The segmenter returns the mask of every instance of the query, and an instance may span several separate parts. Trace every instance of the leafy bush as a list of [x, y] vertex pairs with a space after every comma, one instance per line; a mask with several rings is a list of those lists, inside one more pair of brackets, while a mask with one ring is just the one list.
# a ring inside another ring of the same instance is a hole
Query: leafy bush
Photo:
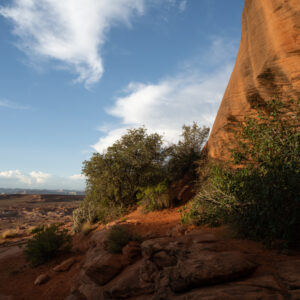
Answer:
[[28, 229], [30, 230], [29, 233], [31, 234], [35, 234], [41, 231], [43, 231], [44, 227], [44, 225], [37, 225], [39, 226], [35, 226], [31, 228]]
[[136, 241], [140, 239], [135, 235], [130, 232], [129, 229], [124, 226], [118, 225], [116, 225], [111, 228], [106, 242], [106, 246], [107, 250], [111, 253], [121, 253], [124, 246], [125, 246], [131, 241]]
[[58, 225], [53, 224], [48, 227], [45, 226], [42, 230], [35, 234], [33, 238], [27, 242], [24, 252], [27, 261], [29, 261], [33, 267], [37, 266], [44, 263], [52, 258], [60, 251], [68, 249], [70, 245], [71, 239], [70, 235], [67, 232], [67, 230], [60, 230]]
[[104, 154], [95, 153], [90, 161], [84, 161], [83, 173], [87, 176], [87, 193], [94, 192], [93, 196], [98, 198], [97, 201], [106, 202], [110, 204], [128, 206], [136, 202], [136, 194], [139, 187], [144, 187], [150, 184], [155, 183], [160, 180], [162, 175], [161, 170], [164, 159], [162, 143], [162, 137], [157, 134], [147, 134], [145, 128], [131, 129], [116, 142], [111, 146], [107, 150]]
[[73, 230], [79, 232], [83, 223], [87, 221], [91, 223], [98, 221], [104, 223], [121, 216], [133, 207], [141, 200], [146, 211], [168, 207], [170, 206], [170, 201], [166, 192], [161, 190], [171, 182], [178, 179], [188, 172], [195, 173], [196, 162], [201, 156], [201, 149], [207, 138], [209, 129], [205, 127], [201, 128], [195, 123], [191, 126], [183, 126], [182, 139], [175, 145], [168, 147], [163, 145], [162, 135], [156, 134], [147, 134], [146, 128], [131, 129], [103, 153], [94, 153], [91, 159], [84, 162], [83, 169], [83, 173], [87, 179], [86, 197], [80, 207], [73, 212], [74, 225]]
[[227, 180], [222, 177], [217, 177], [221, 175], [222, 169], [215, 168], [215, 170], [210, 173], [211, 176], [209, 180], [201, 189], [193, 199], [188, 210], [186, 208], [183, 212], [181, 219], [183, 223], [192, 223], [198, 225], [204, 225], [206, 224], [213, 227], [218, 226], [229, 221], [231, 216], [234, 212], [237, 203], [236, 199], [233, 195], [229, 193], [225, 193], [222, 187], [217, 183], [218, 179]]
[[210, 177], [206, 187], [201, 190], [194, 200], [189, 214], [190, 218], [199, 223], [208, 223], [212, 225], [224, 222], [231, 223], [242, 234], [247, 237], [271, 243], [278, 240], [285, 240], [292, 244], [299, 241], [300, 215], [300, 145], [299, 102], [282, 102], [275, 100], [266, 103], [264, 107], [258, 107], [257, 116], [250, 117], [242, 123], [236, 135], [239, 148], [232, 150], [234, 168], [227, 168], [223, 166], [212, 167]]
[[145, 188], [141, 189], [137, 196], [140, 201], [139, 200], [139, 205], [141, 205], [144, 212], [148, 212], [156, 210], [160, 210], [165, 208], [169, 208], [172, 204], [169, 196], [167, 183], [165, 181], [154, 186], [149, 186]]
[[169, 149], [170, 153], [169, 160], [167, 166], [168, 172], [168, 176], [170, 181], [174, 181], [183, 178], [188, 172], [192, 178], [196, 177], [197, 162], [201, 159], [202, 155], [202, 151], [203, 147], [207, 140], [210, 128], [203, 126], [201, 129], [195, 121], [192, 126], [183, 125], [182, 130], [181, 138], [178, 143], [174, 145]]

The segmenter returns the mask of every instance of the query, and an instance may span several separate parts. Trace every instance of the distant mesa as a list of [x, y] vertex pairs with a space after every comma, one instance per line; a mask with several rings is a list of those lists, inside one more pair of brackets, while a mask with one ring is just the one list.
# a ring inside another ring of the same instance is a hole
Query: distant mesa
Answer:
[[233, 72], [218, 112], [208, 143], [208, 154], [211, 158], [226, 161], [230, 156], [229, 148], [234, 140], [232, 134], [228, 129], [250, 112], [255, 105], [271, 99], [275, 96], [280, 97], [282, 101], [289, 99], [298, 99], [300, 96], [300, 0], [274, 0], [270, 1], [254, 0], [246, 0], [244, 5], [241, 40], [240, 47]]
[[73, 190], [59, 189], [55, 190], [39, 189], [29, 189], [11, 188], [0, 188], [0, 193], [1, 195], [16, 194], [47, 194], [66, 195], [83, 195], [85, 194], [84, 191]]

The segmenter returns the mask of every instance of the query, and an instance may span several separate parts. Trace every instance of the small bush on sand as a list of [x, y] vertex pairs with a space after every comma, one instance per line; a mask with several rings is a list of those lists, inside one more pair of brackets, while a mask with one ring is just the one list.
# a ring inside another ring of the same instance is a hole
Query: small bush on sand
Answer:
[[27, 242], [24, 251], [25, 256], [27, 261], [34, 267], [44, 263], [49, 260], [53, 258], [59, 251], [63, 251], [69, 249], [71, 240], [71, 236], [68, 234], [67, 230], [60, 230], [57, 224], [53, 224], [48, 227], [45, 226], [42, 230], [35, 234], [33, 238]]
[[79, 207], [73, 211], [73, 230], [74, 232], [78, 232], [80, 231], [83, 224], [87, 222], [91, 224], [95, 222], [97, 218], [97, 208], [96, 203], [87, 199], [81, 203]]
[[37, 225], [39, 226], [35, 226], [31, 228], [29, 228], [29, 230], [31, 234], [35, 234], [41, 231], [43, 231], [44, 227], [44, 225]]
[[138, 241], [139, 239], [137, 236], [132, 233], [129, 229], [124, 226], [118, 225], [114, 225], [110, 230], [107, 238], [106, 245], [107, 250], [111, 253], [120, 253], [122, 252], [122, 248], [127, 245], [130, 241]]

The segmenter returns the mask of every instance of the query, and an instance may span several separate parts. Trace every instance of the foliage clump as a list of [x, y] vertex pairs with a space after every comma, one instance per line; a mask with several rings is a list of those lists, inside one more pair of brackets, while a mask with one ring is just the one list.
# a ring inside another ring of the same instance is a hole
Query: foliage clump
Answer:
[[168, 191], [168, 186], [166, 182], [165, 181], [153, 186], [149, 186], [145, 188], [141, 189], [137, 195], [137, 198], [141, 200], [137, 204], [141, 205], [142, 209], [145, 213], [157, 210], [160, 210], [171, 207], [172, 203]]
[[169, 151], [170, 151], [169, 160], [167, 165], [168, 171], [169, 180], [174, 181], [183, 178], [186, 174], [190, 174], [191, 178], [196, 178], [197, 162], [201, 159], [202, 155], [202, 150], [207, 140], [210, 129], [204, 125], [202, 128], [194, 121], [192, 126], [183, 125], [182, 130], [181, 138], [177, 144], [172, 145]]
[[54, 224], [49, 226], [45, 226], [39, 231], [34, 235], [32, 239], [28, 240], [24, 250], [26, 261], [30, 262], [31, 266], [35, 267], [44, 263], [53, 258], [60, 251], [66, 250], [70, 247], [71, 237], [66, 229], [61, 230], [58, 225]]
[[208, 136], [209, 129], [205, 127], [201, 128], [195, 123], [191, 126], [183, 125], [183, 131], [181, 140], [176, 145], [166, 146], [163, 143], [163, 137], [156, 133], [148, 134], [145, 128], [131, 129], [103, 153], [94, 153], [91, 159], [83, 163], [83, 173], [87, 179], [86, 197], [78, 209], [74, 211], [73, 215], [74, 223], [74, 231], [79, 231], [83, 223], [87, 221], [91, 223], [98, 221], [105, 223], [117, 218], [127, 212], [139, 202], [142, 204], [146, 211], [168, 207], [171, 205], [171, 200], [167, 197], [169, 185], [171, 182], [178, 179], [186, 173], [193, 173], [196, 166], [196, 162], [201, 155], [201, 150]]
[[[246, 119], [236, 131], [236, 138], [238, 142], [238, 147], [232, 150], [233, 164], [231, 168], [224, 166], [212, 166], [208, 181], [195, 198], [188, 213], [188, 217], [193, 221], [199, 224], [217, 225], [223, 223], [230, 223], [243, 235], [249, 238], [264, 241], [271, 244], [280, 240], [287, 241], [289, 245], [299, 242], [300, 213], [300, 128], [299, 101], [288, 101], [284, 103], [277, 100], [267, 102], [264, 106], [257, 107], [257, 114]], [[291, 114], [291, 106], [294, 112]]]
[[129, 229], [124, 226], [118, 225], [114, 225], [110, 230], [107, 239], [106, 244], [106, 248], [108, 252], [113, 253], [121, 253], [124, 246], [125, 246], [131, 241], [138, 241], [139, 239], [137, 236], [132, 233]]

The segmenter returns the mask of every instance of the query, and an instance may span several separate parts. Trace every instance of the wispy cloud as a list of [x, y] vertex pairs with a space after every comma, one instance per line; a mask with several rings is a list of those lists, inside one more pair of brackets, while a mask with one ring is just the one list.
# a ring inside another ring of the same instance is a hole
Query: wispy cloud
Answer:
[[186, 10], [187, 2], [187, 0], [182, 0], [179, 4], [179, 10], [182, 12]]
[[75, 1], [71, 0], [13, 0], [11, 6], [0, 7], [0, 14], [12, 21], [14, 28], [14, 32], [21, 40], [20, 46], [28, 55], [38, 56], [46, 58], [54, 59], [65, 64], [70, 70], [77, 74], [77, 80], [88, 85], [97, 82], [101, 77], [103, 73], [103, 65], [101, 55], [101, 49], [106, 40], [106, 34], [110, 27], [118, 23], [129, 25], [131, 18], [135, 15], [142, 15], [144, 11], [144, 0], [79, 0]]
[[214, 120], [231, 72], [233, 67], [233, 59], [236, 52], [230, 54], [223, 50], [226, 46], [226, 42], [219, 39], [213, 42], [210, 51], [215, 51], [219, 48], [219, 52], [215, 54], [221, 62], [211, 61], [206, 62], [211, 67], [211, 72], [201, 72], [202, 61], [192, 65], [186, 64], [185, 69], [174, 76], [160, 80], [158, 83], [149, 83], [131, 82], [124, 91], [124, 95], [116, 99], [115, 104], [106, 112], [119, 120], [117, 128], [115, 125], [109, 129], [109, 126], [102, 127], [102, 136], [96, 144], [92, 146], [95, 150], [101, 152], [109, 146], [126, 132], [126, 129], [145, 125], [149, 132], [157, 132], [165, 136], [166, 141], [171, 142], [176, 142], [180, 136], [182, 124], [190, 124], [195, 121], [202, 125], [212, 126]]
[[12, 0], [10, 5], [0, 7], [0, 15], [12, 21], [14, 34], [20, 38], [19, 47], [31, 57], [47, 59], [52, 59], [62, 64], [59, 68], [66, 68], [77, 75], [77, 81], [85, 83], [86, 86], [96, 83], [101, 77], [104, 71], [102, 55], [102, 49], [107, 39], [107, 33], [111, 27], [120, 24], [124, 24], [130, 26], [134, 17], [143, 15], [147, 6], [158, 5], [164, 4], [177, 6], [180, 11], [184, 10], [186, 6], [186, 0], [140, 0], [50, 0]]
[[8, 108], [10, 109], [25, 110], [30, 108], [28, 106], [24, 106], [20, 105], [19, 104], [12, 101], [10, 101], [6, 99], [0, 99], [0, 107]]

